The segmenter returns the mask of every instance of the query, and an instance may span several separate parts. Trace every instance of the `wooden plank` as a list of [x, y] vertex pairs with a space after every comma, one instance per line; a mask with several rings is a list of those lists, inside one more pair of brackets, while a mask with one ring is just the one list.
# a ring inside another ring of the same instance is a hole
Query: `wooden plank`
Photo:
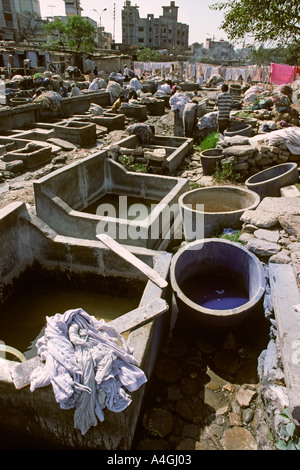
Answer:
[[300, 294], [293, 268], [289, 265], [284, 265], [269, 263], [270, 279], [274, 310], [277, 325], [278, 339], [281, 353], [288, 398], [292, 415], [296, 420], [300, 421], [300, 315], [297, 311], [296, 307], [300, 305]]
[[123, 246], [114, 240], [106, 234], [100, 234], [95, 236], [103, 243], [115, 253], [134, 266], [139, 270], [144, 273], [147, 277], [159, 287], [163, 289], [168, 286], [167, 281], [160, 276], [156, 271], [140, 260], [134, 255], [131, 253]]
[[35, 356], [35, 357], [23, 363], [20, 363], [10, 370], [12, 379], [16, 389], [20, 389], [30, 384], [30, 377], [32, 373], [35, 369], [44, 364], [39, 356]]
[[159, 298], [144, 307], [140, 307], [127, 313], [122, 315], [114, 320], [110, 321], [108, 324], [116, 328], [119, 333], [123, 333], [127, 331], [132, 330], [143, 325], [158, 316], [167, 311], [169, 307], [165, 300]]

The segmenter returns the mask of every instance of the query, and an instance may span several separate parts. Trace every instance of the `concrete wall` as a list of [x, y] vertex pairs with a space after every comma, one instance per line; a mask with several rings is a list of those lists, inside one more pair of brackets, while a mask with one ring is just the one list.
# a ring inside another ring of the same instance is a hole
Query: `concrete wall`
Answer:
[[[129, 228], [139, 230], [141, 235], [136, 241], [128, 238], [122, 239], [122, 243], [153, 248], [160, 241], [151, 237], [151, 227], [158, 223], [160, 230], [164, 229], [163, 222], [159, 222], [162, 217], [162, 211], [167, 214], [168, 208], [178, 201], [178, 196], [189, 189], [187, 179], [129, 172], [121, 165], [109, 158], [106, 150], [56, 171], [34, 183], [35, 200], [37, 215], [51, 226], [58, 234], [92, 240], [97, 240], [96, 235], [99, 231], [99, 223], [109, 223], [111, 228], [117, 230], [117, 239], [119, 233], [127, 233]], [[85, 213], [79, 211], [96, 201], [105, 193], [113, 193], [123, 195], [134, 195], [157, 200], [160, 204], [152, 211], [150, 216], [141, 221], [130, 221], [106, 217]], [[166, 216], [166, 222], [171, 221]]]
[[105, 91], [101, 91], [97, 92], [83, 92], [81, 95], [74, 97], [63, 98], [61, 102], [62, 111], [64, 115], [68, 115], [79, 114], [85, 113], [89, 108], [91, 103], [95, 103], [101, 106], [111, 106], [109, 93]]
[[[40, 105], [35, 103], [31, 103], [12, 108], [0, 109], [0, 129], [17, 129], [23, 126], [29, 122], [36, 122], [40, 120]], [[109, 92], [102, 91], [100, 92], [85, 92], [81, 95], [77, 97], [62, 98], [61, 105], [62, 113], [67, 116], [69, 115], [85, 113], [89, 108], [91, 103], [95, 103], [102, 106], [111, 106]]]
[[[141, 297], [140, 306], [148, 304], [153, 299], [163, 297], [169, 301], [170, 295], [169, 287], [163, 291], [146, 278], [138, 270], [104, 247], [99, 241], [77, 240], [73, 238], [59, 236], [52, 230], [22, 203], [13, 203], [0, 211], [0, 260], [1, 298], [11, 292], [12, 281], [36, 262], [45, 270], [63, 273], [91, 273], [115, 277], [116, 282], [120, 279], [126, 279], [132, 282], [145, 282], [145, 288]], [[0, 358], [0, 410], [1, 430], [13, 432], [21, 439], [22, 432], [33, 439], [45, 440], [54, 445], [79, 449], [94, 449], [129, 450], [131, 445], [138, 421], [142, 403], [146, 390], [145, 385], [132, 395], [132, 403], [123, 413], [115, 413], [105, 410], [105, 420], [89, 430], [84, 437], [74, 426], [74, 410], [62, 410], [56, 402], [51, 385], [31, 392], [28, 386], [19, 390], [15, 390], [10, 371], [15, 367], [16, 362]], [[134, 353], [139, 365], [150, 379], [162, 333], [169, 320], [168, 314], [163, 314], [160, 318], [132, 332], [128, 339], [130, 346], [134, 348]], [[164, 252], [155, 252], [141, 248], [132, 248], [128, 249], [143, 261], [152, 267], [164, 278], [168, 278], [171, 255]]]
[[38, 121], [40, 105], [32, 103], [34, 104], [28, 104], [20, 106], [13, 108], [8, 108], [0, 109], [0, 128], [4, 130], [5, 129], [17, 129], [21, 127], [25, 124], [29, 122], [33, 122]]

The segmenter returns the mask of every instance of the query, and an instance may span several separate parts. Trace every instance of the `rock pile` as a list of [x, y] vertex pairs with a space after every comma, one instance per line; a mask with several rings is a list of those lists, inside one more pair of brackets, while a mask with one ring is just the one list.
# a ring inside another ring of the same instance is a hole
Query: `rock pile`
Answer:
[[224, 140], [218, 143], [218, 147], [222, 148], [222, 155], [224, 156], [223, 163], [233, 163], [233, 170], [242, 174], [243, 175], [253, 175], [272, 166], [288, 162], [298, 162], [300, 159], [300, 155], [291, 154], [285, 143], [280, 142], [272, 145], [268, 145], [263, 141], [254, 143], [246, 137], [241, 136], [237, 136], [231, 137], [225, 137]]
[[244, 223], [240, 241], [246, 243], [246, 247], [252, 252], [265, 261], [273, 263], [287, 264], [291, 263], [295, 268], [300, 280], [300, 191], [298, 197], [264, 198], [255, 210], [246, 210], [241, 218]]

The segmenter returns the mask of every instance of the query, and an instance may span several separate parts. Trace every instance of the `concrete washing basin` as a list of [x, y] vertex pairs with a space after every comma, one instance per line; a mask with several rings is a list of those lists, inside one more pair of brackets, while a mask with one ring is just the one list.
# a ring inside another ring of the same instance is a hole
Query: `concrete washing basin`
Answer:
[[236, 135], [240, 135], [250, 137], [254, 136], [253, 135], [253, 130], [252, 125], [246, 122], [244, 123], [239, 123], [232, 121], [230, 124], [228, 129], [224, 131], [224, 136], [228, 137], [232, 137]]
[[[138, 307], [145, 306], [155, 299], [164, 298], [170, 304], [170, 287], [162, 289], [158, 287], [133, 266], [108, 249], [100, 242], [64, 237], [57, 234], [22, 203], [13, 203], [0, 211], [0, 273], [1, 277], [0, 320], [3, 326], [1, 340], [7, 345], [13, 347], [19, 344], [8, 344], [8, 340], [23, 323], [19, 341], [27, 334], [34, 340], [41, 326], [27, 317], [21, 306], [9, 319], [3, 318], [6, 302], [10, 306], [20, 287], [31, 285], [31, 292], [39, 299], [42, 319], [48, 306], [42, 301], [41, 292], [35, 283], [37, 279], [45, 279], [44, 288], [47, 292], [49, 279], [57, 279], [62, 282], [63, 290], [67, 289], [69, 282], [75, 282], [75, 288], [86, 290], [93, 284], [97, 292], [102, 288], [109, 295], [116, 289], [138, 298]], [[30, 442], [31, 449], [39, 445], [47, 448], [111, 450], [127, 450], [131, 448], [146, 390], [143, 386], [131, 395], [131, 405], [121, 413], [114, 413], [106, 409], [104, 421], [93, 427], [83, 436], [78, 429], [74, 429], [74, 409], [68, 410], [61, 409], [54, 396], [52, 386], [43, 387], [31, 392], [29, 386], [16, 389], [10, 373], [19, 361], [7, 359], [1, 352], [0, 363], [0, 430], [2, 439], [10, 434], [16, 442]], [[126, 340], [133, 350], [139, 366], [145, 373], [149, 381], [154, 366], [162, 335], [169, 326], [169, 315], [167, 311], [155, 320], [131, 332]], [[171, 257], [169, 253], [130, 247], [129, 250], [142, 261], [154, 269], [164, 280], [168, 277]], [[71, 298], [70, 309], [83, 307], [78, 303], [78, 298]], [[100, 316], [104, 305], [99, 303], [98, 309]]]
[[[192, 328], [203, 327], [229, 327], [240, 322], [249, 315], [261, 300], [265, 290], [265, 279], [263, 267], [258, 258], [241, 245], [227, 240], [217, 239], [201, 239], [188, 244], [175, 254], [171, 261], [170, 276], [171, 283], [177, 302], [179, 313]], [[212, 291], [214, 297], [208, 298]], [[225, 304], [228, 308], [222, 308]], [[234, 285], [235, 291], [231, 290]], [[215, 305], [209, 308], [208, 305]]]
[[[108, 151], [104, 150], [73, 164], [68, 165], [35, 182], [34, 187], [37, 215], [59, 234], [72, 237], [96, 240], [99, 233], [107, 233], [122, 244], [137, 246], [154, 249], [165, 249], [173, 238], [176, 221], [180, 222], [180, 216], [178, 204], [178, 197], [188, 189], [188, 183], [186, 179], [141, 173], [129, 172], [119, 163], [108, 158]], [[136, 202], [145, 208], [150, 199], [155, 200], [156, 204], [148, 204], [149, 212], [133, 220], [116, 212], [110, 201], [109, 211], [105, 212], [100, 209], [107, 207], [102, 202], [102, 198], [110, 195], [128, 198], [124, 201], [135, 211], [136, 203], [131, 206], [129, 197], [135, 198]], [[96, 205], [96, 212], [86, 212], [86, 208], [92, 205]]]
[[296, 163], [288, 162], [290, 163], [286, 163], [280, 164], [264, 170], [252, 176], [246, 180], [245, 184], [249, 190], [256, 192], [261, 198], [268, 197], [280, 197], [280, 188], [287, 186], [292, 185], [298, 182], [299, 176], [298, 168]]
[[214, 186], [201, 188], [189, 191], [180, 196], [178, 201], [180, 208], [185, 237], [188, 240], [192, 241], [196, 239], [215, 236], [219, 234], [226, 228], [239, 229], [242, 225], [240, 219], [243, 213], [247, 209], [255, 209], [261, 200], [255, 192], [242, 188], [234, 186]]

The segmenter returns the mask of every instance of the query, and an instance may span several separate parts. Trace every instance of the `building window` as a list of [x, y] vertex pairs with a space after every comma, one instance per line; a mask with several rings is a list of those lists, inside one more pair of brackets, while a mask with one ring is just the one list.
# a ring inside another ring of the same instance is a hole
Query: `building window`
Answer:
[[11, 5], [9, 0], [3, 0], [3, 10], [7, 12], [11, 12]]

